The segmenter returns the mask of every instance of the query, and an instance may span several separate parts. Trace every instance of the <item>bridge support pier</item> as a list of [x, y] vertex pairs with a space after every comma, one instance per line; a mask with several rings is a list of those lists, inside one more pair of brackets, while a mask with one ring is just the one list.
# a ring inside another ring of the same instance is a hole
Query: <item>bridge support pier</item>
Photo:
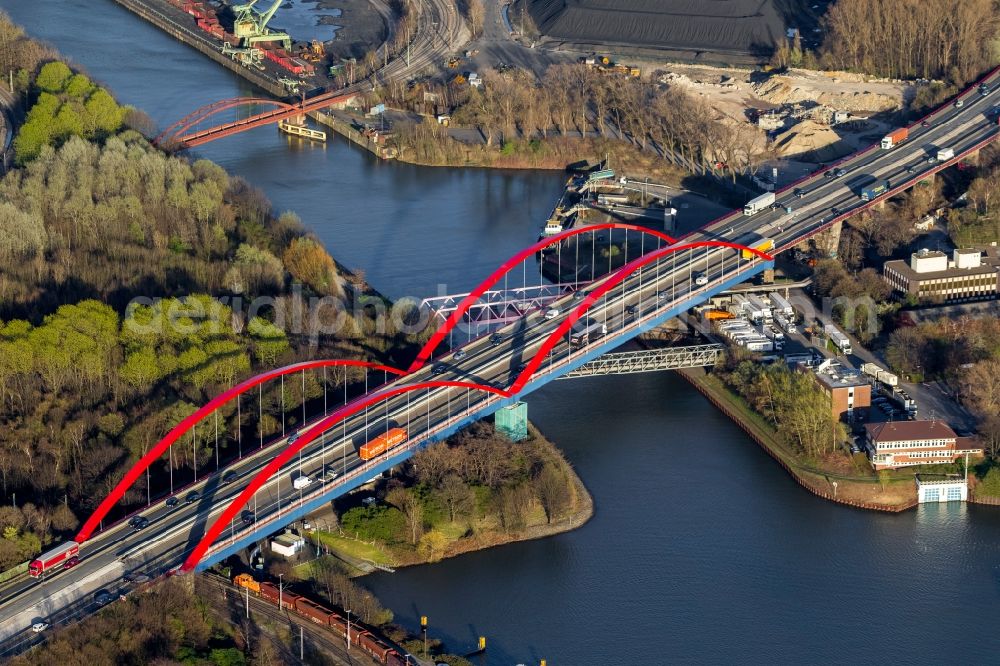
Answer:
[[495, 414], [495, 429], [499, 432], [515, 442], [522, 441], [528, 437], [527, 422], [527, 402], [519, 401], [500, 409]]
[[814, 238], [816, 249], [826, 257], [835, 258], [837, 255], [843, 225], [843, 221], [838, 221], [828, 229], [817, 234]]

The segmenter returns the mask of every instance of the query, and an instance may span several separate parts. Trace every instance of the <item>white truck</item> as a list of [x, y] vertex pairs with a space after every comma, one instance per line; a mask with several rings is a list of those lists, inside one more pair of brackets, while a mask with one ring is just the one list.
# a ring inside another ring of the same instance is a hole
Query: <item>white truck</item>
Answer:
[[768, 319], [772, 318], [772, 311], [769, 303], [755, 294], [748, 294], [748, 300], [751, 305], [762, 313], [763, 318]]
[[794, 316], [794, 311], [788, 300], [776, 292], [770, 292], [768, 296], [773, 305], [776, 312], [788, 317]]
[[945, 148], [937, 151], [937, 161], [946, 161], [952, 159], [954, 156], [954, 150], [951, 148]]
[[308, 476], [303, 474], [293, 479], [293, 487], [297, 490], [301, 490], [307, 487], [312, 484], [312, 479]]
[[849, 338], [832, 324], [826, 324], [824, 330], [827, 336], [834, 344], [841, 353], [846, 354], [852, 354], [852, 347]]
[[871, 362], [867, 362], [861, 365], [861, 372], [875, 379], [885, 385], [894, 387], [898, 385], [898, 376], [884, 369], [877, 364]]
[[780, 313], [776, 313], [774, 317], [774, 322], [784, 331], [789, 334], [793, 334], [797, 332], [797, 328], [793, 320]]
[[581, 346], [587, 344], [596, 337], [606, 335], [608, 330], [606, 324], [594, 320], [590, 318], [584, 318], [574, 323], [571, 330], [570, 339], [570, 344]]
[[749, 340], [743, 345], [747, 350], [760, 352], [767, 351], [774, 351], [774, 343], [766, 338], [759, 338], [754, 340]]
[[753, 199], [746, 203], [743, 210], [743, 214], [746, 216], [751, 216], [763, 210], [770, 208], [775, 203], [775, 194], [772, 192], [768, 192]]

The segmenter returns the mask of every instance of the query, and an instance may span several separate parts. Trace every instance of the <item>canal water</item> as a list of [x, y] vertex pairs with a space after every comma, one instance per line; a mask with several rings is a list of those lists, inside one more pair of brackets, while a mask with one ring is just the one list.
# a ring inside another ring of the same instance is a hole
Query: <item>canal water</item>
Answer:
[[[834, 506], [803, 491], [749, 440], [677, 376], [660, 374], [557, 382], [529, 397], [530, 418], [563, 449], [594, 496], [597, 513], [583, 529], [544, 540], [515, 544], [366, 580], [402, 623], [417, 628], [420, 614], [429, 616], [432, 635], [445, 638], [454, 648], [471, 647], [480, 634], [490, 641], [484, 664], [587, 664], [933, 662], [996, 663], [1000, 589], [1000, 510], [954, 504], [923, 508], [894, 517]], [[325, 147], [298, 144], [266, 128], [200, 148], [198, 152], [262, 188], [279, 210], [295, 210], [341, 262], [363, 271], [375, 287], [394, 297], [468, 289], [506, 257], [533, 240], [560, 191], [563, 177], [553, 173], [431, 169], [380, 162], [338, 140]], [[0, 5], [35, 36], [49, 41], [122, 99], [145, 110], [165, 125], [204, 103], [251, 92], [241, 80], [107, 0], [0, 0]]]

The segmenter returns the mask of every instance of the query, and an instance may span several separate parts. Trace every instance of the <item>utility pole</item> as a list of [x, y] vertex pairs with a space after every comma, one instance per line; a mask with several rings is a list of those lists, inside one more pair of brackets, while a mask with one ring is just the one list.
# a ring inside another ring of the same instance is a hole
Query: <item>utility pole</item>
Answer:
[[246, 596], [245, 600], [246, 608], [246, 617], [248, 620], [250, 616], [249, 613], [249, 589], [247, 586], [245, 589]]
[[347, 648], [349, 652], [351, 645], [351, 632], [350, 628], [351, 622], [350, 618], [351, 614], [351, 610], [346, 609], [347, 617]]
[[279, 573], [279, 611], [283, 609], [283, 573]]
[[300, 660], [304, 662], [304, 631], [302, 626], [300, 626]]

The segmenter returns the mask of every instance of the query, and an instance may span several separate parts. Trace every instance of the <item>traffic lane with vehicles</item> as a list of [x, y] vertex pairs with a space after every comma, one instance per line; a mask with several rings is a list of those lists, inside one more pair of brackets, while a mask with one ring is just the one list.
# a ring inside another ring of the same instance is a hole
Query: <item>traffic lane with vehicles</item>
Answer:
[[[826, 205], [829, 201], [831, 197], [835, 197], [837, 193], [833, 192], [825, 198], [815, 202], [807, 202], [804, 212], [809, 213], [810, 211], [809, 204], [812, 203], [813, 206]], [[739, 225], [741, 228], [753, 224], [749, 221], [743, 222], [741, 221]], [[958, 130], [953, 130], [950, 134], [953, 136]], [[852, 198], [852, 195], [848, 195], [845, 199]]]
[[[171, 508], [164, 503], [142, 514], [156, 526], [154, 530], [135, 534], [127, 530], [118, 529], [110, 533], [102, 533], [82, 547], [86, 567], [47, 578], [45, 582], [60, 581], [62, 585], [71, 585], [77, 590], [87, 589], [83, 584], [93, 577], [89, 571], [122, 560], [142, 559], [150, 551], [159, 551], [182, 543], [189, 538], [190, 528], [197, 519], [206, 522], [222, 511], [221, 506], [242, 490], [235, 486], [224, 488], [218, 487], [219, 478], [210, 479], [217, 487], [205, 489], [208, 484], [199, 484], [201, 497], [195, 505], [185, 503]], [[509, 347], [517, 345], [516, 335], [511, 335], [506, 345], [497, 347], [484, 340], [479, 343], [488, 353], [486, 379], [503, 384], [510, 374]], [[262, 513], [266, 514], [278, 510], [282, 503], [286, 506], [295, 501], [297, 493], [286, 484], [288, 492], [282, 493], [280, 489], [282, 478], [280, 474], [261, 490], [268, 493]], [[425, 412], [432, 414], [435, 421], [448, 411], [451, 395], [436, 397], [427, 407], [418, 400], [410, 404], [411, 419]], [[341, 454], [346, 472], [362, 463], [353, 450], [353, 441], [348, 438], [335, 445], [331, 458], [335, 458], [340, 448], [351, 451], [350, 455]], [[262, 467], [264, 462], [246, 461], [238, 465], [240, 477], [247, 478]], [[327, 455], [327, 448], [318, 447], [303, 453], [303, 466], [316, 464], [316, 458]], [[643, 289], [651, 308], [656, 301], [655, 291], [657, 287], [655, 281], [648, 281]], [[559, 322], [549, 322], [551, 330], [533, 330], [531, 337], [537, 346]], [[209, 512], [207, 518], [201, 516], [207, 502], [221, 507]], [[352, 434], [362, 423], [357, 422], [346, 425]], [[120, 549], [121, 542], [130, 539], [136, 542]], [[34, 599], [28, 598], [23, 601], [29, 608], [34, 606]], [[8, 613], [19, 610], [8, 605], [5, 609]], [[420, 381], [425, 370], [417, 374], [415, 381]], [[540, 321], [549, 321], [536, 313], [535, 318]], [[404, 406], [403, 400], [397, 400], [396, 408]], [[402, 415], [394, 408], [391, 413], [398, 417]], [[483, 362], [472, 357], [471, 363]], [[42, 588], [35, 588], [33, 598]]]
[[[743, 226], [745, 223], [741, 221], [739, 224], [741, 225], [739, 226]], [[450, 392], [449, 392], [445, 392], [443, 393], [450, 394]], [[790, 233], [787, 235], [791, 235]], [[798, 226], [800, 225], [795, 225]]]
[[[830, 169], [847, 171], [843, 177], [825, 178], [826, 169], [819, 171], [812, 177], [776, 194], [780, 204], [792, 206], [793, 210], [815, 205], [819, 201], [832, 203], [831, 195], [836, 196], [836, 191], [840, 191], [842, 204], [860, 198], [848, 186], [846, 181], [875, 167], [883, 168], [876, 173], [904, 176], [903, 180], [917, 180], [926, 172], [933, 170], [938, 165], [928, 163], [926, 159], [939, 149], [947, 146], [957, 140], [964, 143], [956, 148], [956, 154], [977, 143], [973, 138], [984, 139], [997, 131], [993, 103], [996, 93], [984, 98], [973, 91], [964, 96], [968, 100], [961, 109], [951, 106], [941, 112], [925, 127], [918, 124], [911, 132], [910, 139], [889, 150], [874, 148], [863, 154], [839, 163]], [[752, 217], [764, 223], [775, 222], [787, 214], [783, 212], [762, 212]], [[713, 230], [710, 228], [696, 232], [685, 239], [702, 236]], [[735, 222], [738, 212], [718, 222]], [[793, 193], [795, 189], [804, 189], [804, 196], [800, 198]], [[953, 126], [954, 120], [961, 117], [967, 119]], [[835, 215], [831, 212], [823, 217], [830, 219]], [[913, 172], [907, 172], [907, 166], [914, 166]], [[993, 77], [990, 84], [994, 86], [997, 79]]]

